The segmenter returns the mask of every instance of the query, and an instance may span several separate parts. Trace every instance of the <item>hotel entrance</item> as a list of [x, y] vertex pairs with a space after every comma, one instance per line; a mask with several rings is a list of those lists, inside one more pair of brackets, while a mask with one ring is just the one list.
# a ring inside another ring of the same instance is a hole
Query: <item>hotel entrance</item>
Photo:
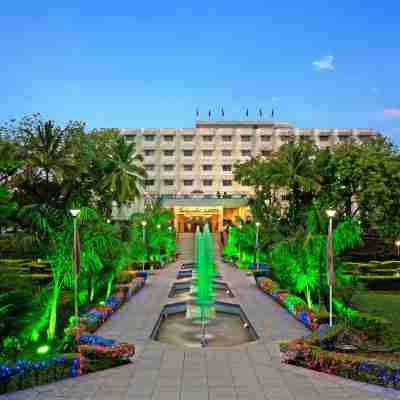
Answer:
[[175, 212], [175, 223], [177, 232], [182, 233], [192, 233], [196, 232], [197, 227], [203, 228], [208, 223], [211, 232], [216, 233], [222, 230], [222, 226], [223, 220], [222, 218], [223, 212], [222, 208], [216, 207], [211, 208], [199, 207], [175, 207], [174, 214]]
[[200, 216], [184, 215], [177, 218], [177, 222], [179, 227], [179, 232], [192, 233], [196, 232], [198, 226], [201, 230], [207, 224], [209, 225], [211, 232], [218, 232], [218, 215], [206, 216]]

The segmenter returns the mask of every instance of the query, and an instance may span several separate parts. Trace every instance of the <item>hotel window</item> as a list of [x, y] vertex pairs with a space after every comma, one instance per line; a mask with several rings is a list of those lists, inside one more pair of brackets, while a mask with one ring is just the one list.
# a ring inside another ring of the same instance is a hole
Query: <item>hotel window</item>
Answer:
[[155, 154], [155, 150], [153, 149], [145, 149], [144, 152], [145, 156], [153, 156]]
[[134, 141], [136, 139], [136, 135], [134, 134], [127, 134], [129, 135], [125, 135], [126, 140], [129, 141]]
[[222, 150], [222, 156], [226, 157], [230, 157], [232, 155], [232, 151], [230, 150]]
[[172, 179], [165, 179], [164, 182], [164, 186], [173, 186], [174, 184], [174, 180]]
[[146, 186], [154, 186], [155, 182], [155, 181], [154, 179], [150, 179], [145, 181]]
[[241, 155], [244, 156], [251, 156], [251, 150], [241, 150]]
[[203, 171], [212, 171], [213, 167], [212, 165], [203, 165]]
[[185, 157], [189, 157], [193, 156], [193, 150], [183, 150], [183, 154]]
[[203, 136], [203, 142], [212, 142], [213, 140], [213, 136], [211, 135], [205, 135], [207, 136]]
[[325, 136], [321, 135], [320, 137], [319, 135], [319, 140], [322, 142], [327, 142], [329, 140], [329, 136]]
[[173, 171], [175, 166], [172, 164], [168, 164], [164, 165], [164, 171]]
[[203, 150], [203, 156], [207, 157], [211, 157], [213, 154], [213, 150]]
[[154, 141], [155, 139], [155, 135], [144, 135], [145, 141]]
[[222, 141], [225, 142], [232, 142], [232, 136], [222, 136]]
[[263, 142], [267, 142], [271, 141], [271, 136], [267, 135], [262, 135], [261, 137], [261, 141]]
[[262, 150], [261, 153], [262, 156], [265, 157], [269, 157], [271, 155], [271, 151], [269, 150]]
[[191, 164], [185, 164], [183, 167], [184, 171], [192, 171], [193, 169], [193, 165]]
[[153, 164], [147, 164], [149, 165], [145, 165], [145, 170], [148, 171], [154, 171], [155, 167], [155, 165]]
[[232, 165], [222, 165], [222, 170], [227, 172], [232, 171]]
[[163, 137], [165, 142], [172, 142], [174, 140], [174, 136], [172, 135], [164, 135], [164, 137]]
[[183, 185], [186, 186], [192, 186], [193, 184], [193, 180], [183, 180]]
[[164, 156], [173, 156], [174, 154], [174, 150], [164, 150], [163, 152]]
[[251, 136], [249, 135], [242, 135], [241, 138], [241, 142], [251, 142]]
[[203, 180], [203, 186], [212, 186], [213, 182], [212, 179], [207, 179]]
[[222, 183], [223, 186], [232, 186], [232, 180], [223, 180]]
[[189, 142], [193, 141], [193, 137], [195, 136], [191, 135], [183, 135], [183, 138], [184, 142]]

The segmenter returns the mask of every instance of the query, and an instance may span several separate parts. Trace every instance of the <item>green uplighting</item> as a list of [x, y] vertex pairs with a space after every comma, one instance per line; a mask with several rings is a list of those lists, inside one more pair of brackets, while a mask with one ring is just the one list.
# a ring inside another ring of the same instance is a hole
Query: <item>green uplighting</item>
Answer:
[[48, 353], [48, 352], [50, 349], [48, 345], [42, 345], [44, 346], [40, 346], [37, 350], [37, 353], [40, 354], [44, 354]]
[[105, 301], [100, 301], [99, 304], [101, 305], [105, 305]]

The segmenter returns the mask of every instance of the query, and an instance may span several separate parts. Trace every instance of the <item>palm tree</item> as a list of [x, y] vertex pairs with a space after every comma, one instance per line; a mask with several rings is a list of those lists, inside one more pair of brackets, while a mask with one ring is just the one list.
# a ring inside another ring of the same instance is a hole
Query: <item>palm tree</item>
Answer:
[[294, 223], [298, 222], [299, 212], [303, 203], [306, 201], [307, 196], [311, 198], [312, 193], [319, 190], [320, 186], [319, 179], [316, 175], [313, 167], [314, 149], [312, 145], [308, 143], [296, 144], [291, 142], [281, 147], [275, 158], [271, 160], [269, 167], [271, 175], [271, 181], [275, 187], [281, 188], [288, 192], [289, 204], [289, 216], [290, 222]]
[[113, 192], [113, 199], [119, 206], [125, 203], [133, 201], [144, 194], [144, 181], [146, 177], [145, 169], [139, 165], [143, 160], [142, 156], [136, 153], [134, 143], [128, 143], [123, 136], [119, 136], [112, 147], [112, 152], [108, 155], [107, 159], [109, 163], [107, 175], [102, 179], [102, 188]]

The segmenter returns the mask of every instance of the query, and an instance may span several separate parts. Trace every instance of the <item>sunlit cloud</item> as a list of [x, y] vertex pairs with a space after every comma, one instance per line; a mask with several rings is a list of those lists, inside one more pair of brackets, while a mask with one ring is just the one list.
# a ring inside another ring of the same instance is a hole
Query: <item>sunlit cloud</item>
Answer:
[[323, 57], [319, 60], [314, 61], [312, 64], [315, 70], [321, 71], [324, 70], [334, 70], [335, 68], [335, 59], [333, 56], [329, 55], [324, 57]]
[[385, 108], [383, 112], [384, 116], [388, 118], [400, 118], [400, 108]]

